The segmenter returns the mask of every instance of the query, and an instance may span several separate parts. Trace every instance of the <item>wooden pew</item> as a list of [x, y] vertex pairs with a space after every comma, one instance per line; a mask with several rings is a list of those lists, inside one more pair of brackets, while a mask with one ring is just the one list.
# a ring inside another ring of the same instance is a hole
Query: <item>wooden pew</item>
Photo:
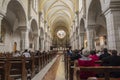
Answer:
[[34, 55], [35, 63], [34, 61], [35, 65], [36, 73], [38, 73], [42, 68], [42, 61], [41, 56], [42, 58], [40, 51], [37, 56], [36, 54], [35, 57]]
[[33, 55], [29, 58], [25, 58], [26, 60], [26, 68], [29, 75], [30, 73], [31, 77], [31, 78], [35, 76], [35, 60]]
[[67, 55], [67, 53], [64, 54], [65, 67], [65, 74], [66, 80], [72, 80], [71, 77], [71, 65], [70, 56]]
[[[105, 80], [110, 80], [110, 73], [113, 72], [120, 72], [120, 66], [93, 66], [91, 67], [77, 67], [75, 68], [79, 68], [78, 72], [81, 71], [89, 71], [97, 73], [104, 73], [105, 74], [105, 78], [104, 76]], [[79, 74], [75, 75], [77, 76], [77, 78], [80, 78], [78, 77], [79, 75]], [[80, 79], [76, 79], [79, 80], [80, 80]]]
[[[40, 70], [41, 69], [49, 62], [55, 57], [56, 53], [52, 53], [52, 52], [49, 54], [42, 54], [38, 56], [31, 55], [33, 56], [30, 58], [20, 57], [16, 57], [18, 58], [12, 57], [13, 56], [9, 53], [4, 55], [2, 53], [1, 57], [3, 58], [0, 58], [0, 74], [1, 72], [0, 76], [1, 75], [5, 77], [1, 79], [6, 80], [11, 80], [11, 78], [15, 78], [14, 79], [18, 77], [22, 79], [20, 80], [27, 80], [27, 69], [25, 68], [29, 68], [31, 71], [31, 77], [32, 75], [31, 79], [35, 74], [35, 66], [36, 66], [40, 67], [38, 69]], [[6, 66], [5, 68], [2, 64], [4, 60], [8, 60], [9, 64], [10, 64], [8, 68], [8, 64], [4, 66]], [[2, 59], [2, 63], [1, 61]], [[7, 57], [9, 58], [6, 58]], [[4, 73], [6, 74], [3, 74]]]
[[10, 75], [10, 71], [11, 65], [8, 61], [7, 59], [2, 59], [4, 58], [1, 59], [0, 57], [0, 77], [1, 75], [0, 80], [11, 80]]
[[13, 78], [20, 78], [22, 80], [27, 80], [27, 73], [26, 66], [26, 62], [24, 57], [18, 57], [16, 58], [12, 57], [7, 60], [11, 63], [10, 76]]

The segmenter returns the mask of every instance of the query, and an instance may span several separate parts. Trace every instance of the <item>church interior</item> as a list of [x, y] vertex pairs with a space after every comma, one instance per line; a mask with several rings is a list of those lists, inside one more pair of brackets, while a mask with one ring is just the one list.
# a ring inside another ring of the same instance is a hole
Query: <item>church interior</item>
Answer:
[[120, 80], [120, 22], [120, 0], [0, 0], [0, 80]]

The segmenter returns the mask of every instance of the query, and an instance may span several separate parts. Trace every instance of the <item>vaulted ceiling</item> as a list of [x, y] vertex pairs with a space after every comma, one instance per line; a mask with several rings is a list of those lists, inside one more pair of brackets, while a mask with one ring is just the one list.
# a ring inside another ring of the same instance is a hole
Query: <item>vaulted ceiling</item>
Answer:
[[52, 31], [53, 33], [55, 29], [61, 27], [59, 26], [65, 27], [67, 27], [65, 28], [69, 31], [71, 26], [72, 26], [74, 18], [75, 18], [75, 12], [77, 11], [78, 7], [77, 3], [78, 5], [78, 0], [40, 0], [40, 5], [39, 9], [42, 13], [43, 11], [45, 22], [46, 20], [48, 25]]

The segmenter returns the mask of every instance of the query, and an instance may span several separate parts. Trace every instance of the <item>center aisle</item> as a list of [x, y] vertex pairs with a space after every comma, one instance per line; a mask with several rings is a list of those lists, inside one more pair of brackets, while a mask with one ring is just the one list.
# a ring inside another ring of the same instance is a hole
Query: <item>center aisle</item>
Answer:
[[51, 61], [48, 65], [44, 66], [46, 67], [42, 69], [32, 80], [65, 80], [65, 76], [64, 67], [64, 58], [63, 60], [64, 56], [58, 53], [60, 55], [57, 55], [57, 57]]
[[56, 76], [55, 80], [65, 80], [65, 73], [64, 70], [65, 72], [64, 67], [64, 58], [63, 60], [64, 56], [62, 55], [61, 55], [59, 64]]

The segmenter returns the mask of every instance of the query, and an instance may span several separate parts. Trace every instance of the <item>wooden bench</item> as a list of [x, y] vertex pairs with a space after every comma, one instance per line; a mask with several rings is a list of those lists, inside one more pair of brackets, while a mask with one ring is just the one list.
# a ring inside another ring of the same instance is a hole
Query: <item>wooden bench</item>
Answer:
[[34, 61], [36, 72], [39, 72], [41, 68], [40, 59], [40, 55], [36, 56], [34, 56], [35, 63]]
[[[93, 66], [91, 67], [77, 67], [75, 68], [79, 68], [78, 72], [81, 71], [89, 71], [97, 73], [104, 73], [105, 75], [104, 79], [105, 77], [105, 80], [110, 80], [110, 73], [113, 72], [120, 72], [120, 66]], [[77, 73], [77, 78], [80, 78], [78, 76], [80, 75], [78, 74]], [[81, 79], [76, 79], [79, 80]]]
[[7, 60], [11, 63], [10, 76], [13, 78], [20, 78], [22, 80], [27, 80], [27, 73], [26, 66], [26, 62], [24, 57], [18, 57], [16, 58], [12, 57]]
[[0, 77], [1, 75], [0, 80], [11, 80], [10, 76], [8, 75], [10, 75], [10, 71], [11, 65], [8, 61], [4, 59], [0, 59]]
[[[34, 56], [34, 53], [32, 53], [31, 58], [26, 58], [22, 56], [20, 57], [14, 58], [16, 57], [12, 57], [12, 55], [8, 53], [8, 56], [7, 54], [3, 55], [1, 55], [0, 60], [0, 76], [2, 76], [2, 79], [5, 80], [11, 80], [12, 77], [12, 79], [16, 79], [18, 78], [22, 80], [27, 80], [28, 69], [32, 70], [31, 71], [31, 78], [34, 77], [35, 73], [35, 71], [36, 69], [34, 68], [39, 68], [37, 69], [38, 71], [38, 72], [49, 62], [53, 59], [53, 56], [54, 58], [56, 54], [51, 52], [50, 54], [43, 54], [41, 53], [40, 55], [36, 56]], [[6, 60], [7, 60], [7, 64], [6, 65]], [[4, 63], [5, 65], [3, 65]]]
[[28, 72], [28, 74], [32, 75], [31, 76], [31, 78], [35, 76], [35, 60], [33, 55], [29, 58], [25, 58], [26, 60], [26, 68]]

